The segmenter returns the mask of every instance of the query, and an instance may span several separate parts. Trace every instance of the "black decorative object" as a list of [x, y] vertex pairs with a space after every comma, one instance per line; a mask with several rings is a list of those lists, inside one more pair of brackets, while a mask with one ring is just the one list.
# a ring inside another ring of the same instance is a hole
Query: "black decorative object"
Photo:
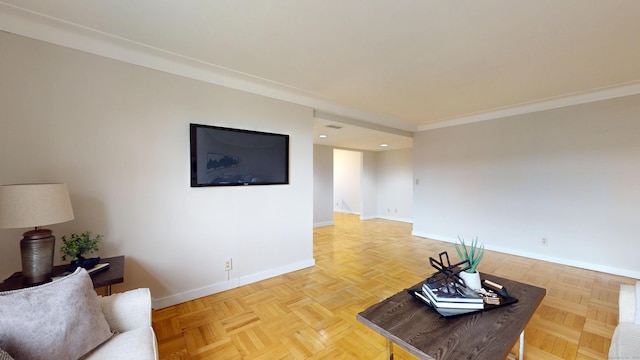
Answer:
[[483, 279], [484, 288], [475, 291], [468, 288], [459, 276], [460, 273], [470, 268], [469, 260], [465, 260], [451, 265], [447, 251], [439, 253], [439, 259], [429, 258], [430, 265], [438, 271], [426, 279], [424, 284], [420, 288], [407, 289], [407, 292], [420, 301], [424, 303], [444, 317], [457, 316], [496, 308], [511, 304], [519, 300], [509, 295], [502, 285]]
[[[469, 260], [465, 260], [452, 265], [449, 259], [448, 253], [445, 251], [439, 254], [439, 261], [430, 256], [429, 261], [431, 266], [438, 270], [427, 279], [427, 283], [443, 282], [444, 283], [455, 283], [460, 282], [459, 273], [470, 268]], [[446, 265], [444, 260], [444, 259], [446, 259]]]
[[76, 260], [71, 261], [70, 265], [66, 268], [66, 271], [70, 272], [74, 272], [78, 267], [81, 267], [85, 269], [90, 269], [94, 267], [99, 263], [100, 259], [100, 257], [89, 258], [87, 259], [80, 257]]

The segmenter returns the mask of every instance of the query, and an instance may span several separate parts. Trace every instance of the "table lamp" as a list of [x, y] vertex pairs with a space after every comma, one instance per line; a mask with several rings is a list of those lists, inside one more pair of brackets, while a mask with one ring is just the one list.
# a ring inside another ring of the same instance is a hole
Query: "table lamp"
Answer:
[[22, 228], [33, 227], [34, 229], [24, 233], [23, 238], [20, 242], [22, 265], [22, 273], [25, 285], [33, 285], [49, 281], [52, 274], [55, 240], [51, 230], [40, 228], [42, 226], [60, 223], [73, 220], [74, 216], [66, 184], [17, 184], [0, 186], [0, 229]]

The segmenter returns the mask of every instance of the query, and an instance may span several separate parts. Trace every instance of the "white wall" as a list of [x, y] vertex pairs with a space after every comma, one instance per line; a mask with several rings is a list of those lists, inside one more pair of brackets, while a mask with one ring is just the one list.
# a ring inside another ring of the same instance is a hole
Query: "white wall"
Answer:
[[412, 148], [406, 149], [387, 151], [377, 153], [377, 192], [378, 196], [377, 201], [377, 213], [379, 217], [391, 220], [406, 222], [413, 222], [413, 159]]
[[313, 182], [314, 194], [313, 207], [314, 205], [313, 218], [314, 227], [334, 225], [333, 214], [333, 147], [320, 145], [314, 145], [313, 150], [313, 170], [314, 178]]
[[[45, 182], [67, 182], [76, 219], [68, 223], [51, 226], [57, 236], [74, 231], [90, 230], [104, 235], [100, 256], [126, 255], [125, 283], [114, 290], [150, 286], [156, 306], [165, 306], [293, 270], [313, 265], [313, 180], [312, 109], [151, 70], [0, 32], [0, 183]], [[219, 188], [189, 188], [189, 129], [190, 122], [290, 134], [290, 185]], [[0, 230], [0, 276], [20, 269], [18, 242], [24, 230]], [[224, 260], [232, 257], [234, 268], [228, 275], [223, 269]]]
[[[483, 122], [421, 132], [414, 136], [414, 173], [420, 184], [414, 186], [414, 235], [454, 242], [458, 234], [468, 239], [477, 236], [489, 248], [510, 253], [640, 278], [640, 271], [637, 217], [640, 212], [640, 187], [636, 184], [640, 176], [640, 95], [621, 98]], [[541, 245], [541, 237], [549, 238], [549, 245]]]
[[[314, 188], [315, 194], [314, 211], [314, 224], [321, 227], [322, 222], [316, 220], [322, 208], [330, 195], [336, 198], [333, 204], [333, 211], [360, 214], [361, 219], [366, 220], [376, 218], [382, 218], [395, 221], [412, 222], [413, 203], [413, 172], [412, 149], [405, 149], [376, 152], [335, 149], [335, 170], [333, 179], [335, 183], [334, 194], [327, 193], [327, 185], [319, 185]], [[320, 173], [327, 170], [327, 147], [316, 145], [314, 149], [314, 172]], [[340, 200], [344, 198], [343, 194], [351, 197], [349, 202], [345, 202], [350, 211], [342, 210]], [[351, 211], [357, 205], [358, 199], [351, 195], [361, 193], [361, 200], [360, 212]], [[360, 179], [359, 187], [354, 179]], [[318, 189], [325, 189], [321, 193]]]
[[362, 211], [362, 191], [361, 187], [362, 169], [362, 153], [358, 151], [354, 151], [334, 149], [334, 169], [333, 173], [334, 179], [334, 188], [333, 201], [334, 211], [360, 215]]
[[361, 176], [361, 186], [362, 210], [359, 217], [363, 220], [373, 219], [378, 217], [377, 210], [377, 153], [369, 151], [362, 151]]

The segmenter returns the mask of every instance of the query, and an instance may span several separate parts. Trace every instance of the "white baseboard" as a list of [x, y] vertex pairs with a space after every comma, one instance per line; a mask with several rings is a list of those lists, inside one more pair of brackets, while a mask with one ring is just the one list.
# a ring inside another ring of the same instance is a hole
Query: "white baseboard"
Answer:
[[362, 216], [361, 214], [360, 219], [360, 220], [367, 221], [365, 220], [370, 220], [378, 218], [378, 216]]
[[333, 212], [343, 213], [353, 215], [360, 215], [360, 220], [363, 220], [382, 219], [401, 222], [409, 223], [413, 223], [413, 221], [414, 220], [405, 218], [388, 216], [373, 215], [369, 216], [363, 216], [359, 213], [333, 210], [335, 211]]
[[399, 217], [387, 216], [378, 216], [377, 218], [388, 220], [401, 222], [408, 223], [413, 223], [413, 220]]
[[[596, 271], [604, 273], [640, 279], [640, 272], [627, 269], [607, 266], [568, 259], [523, 251], [514, 249], [485, 245], [485, 249], [511, 255], [520, 256], [532, 259], [540, 260], [584, 269]], [[424, 238], [451, 243], [457, 243], [458, 239], [449, 239], [440, 237], [435, 235], [422, 233], [413, 231], [412, 235]]]
[[184, 292], [167, 296], [162, 298], [152, 299], [152, 308], [159, 309], [171, 306], [203, 297], [235, 288], [295, 271], [314, 266], [316, 260], [312, 258], [306, 260], [261, 272], [241, 277], [191, 290]]
[[326, 222], [322, 222], [314, 223], [313, 226], [315, 228], [317, 227], [330, 226], [334, 225], [334, 221], [328, 221]]
[[311, 258], [311, 259], [306, 260], [261, 272], [252, 274], [245, 276], [239, 278], [239, 286], [245, 285], [260, 281], [292, 272], [306, 268], [315, 266], [315, 259]]
[[354, 215], [360, 215], [360, 212], [351, 211], [343, 210], [338, 210], [334, 209], [334, 212], [347, 214]]

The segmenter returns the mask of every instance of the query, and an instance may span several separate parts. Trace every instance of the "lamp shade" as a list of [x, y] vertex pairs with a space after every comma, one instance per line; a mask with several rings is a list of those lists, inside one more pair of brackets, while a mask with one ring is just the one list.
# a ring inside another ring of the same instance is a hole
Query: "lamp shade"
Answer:
[[74, 216], [67, 187], [66, 184], [26, 184], [4, 185], [0, 186], [0, 227], [5, 229], [14, 228], [39, 227], [47, 225], [60, 223], [73, 220]]

